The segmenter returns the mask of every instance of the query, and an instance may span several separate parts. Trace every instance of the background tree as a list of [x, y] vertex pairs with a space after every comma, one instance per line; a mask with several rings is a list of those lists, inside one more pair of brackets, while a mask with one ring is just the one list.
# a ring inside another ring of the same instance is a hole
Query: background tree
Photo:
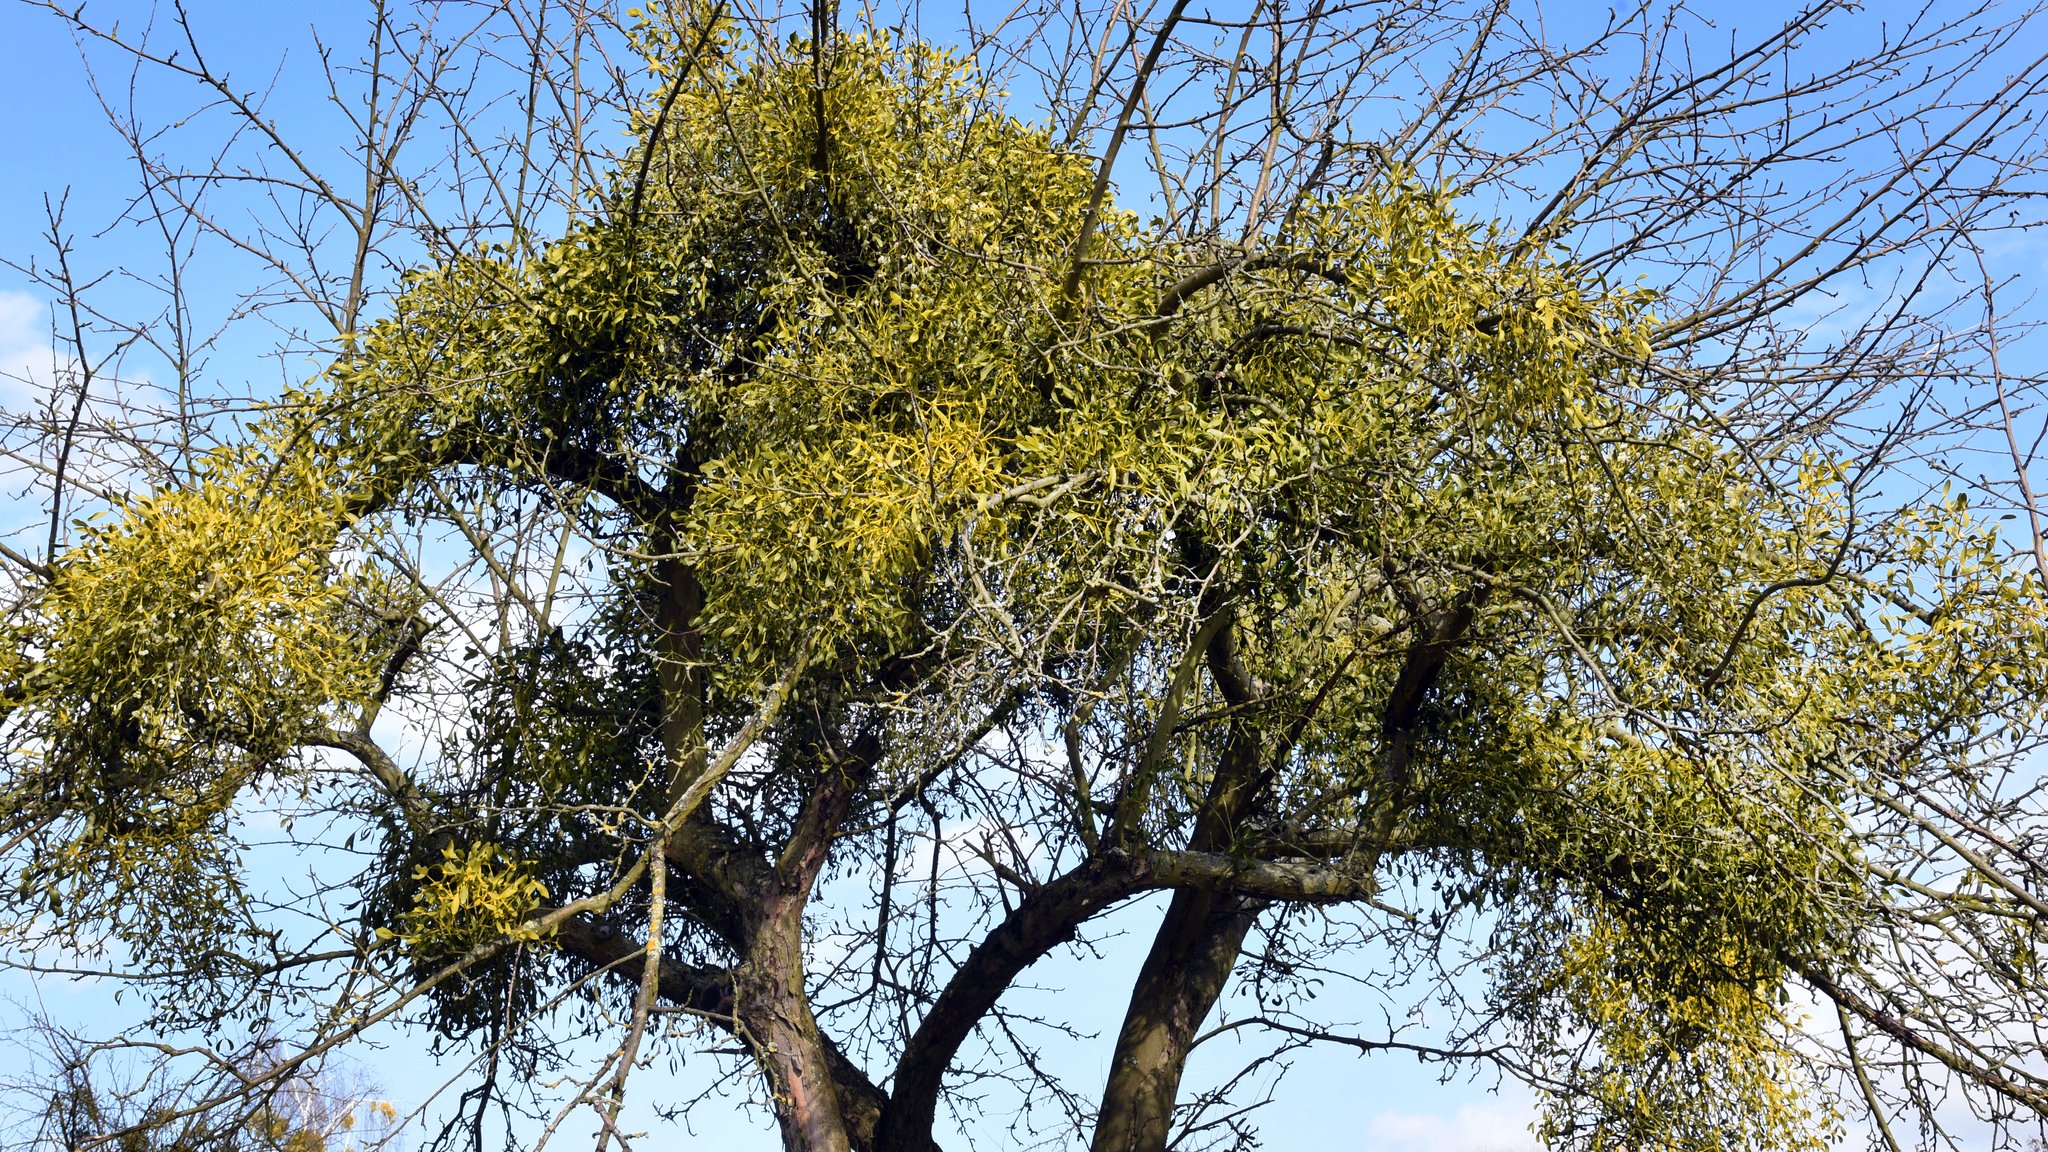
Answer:
[[[96, 1061], [89, 1046], [54, 1031], [38, 1037], [38, 1047], [21, 1046], [19, 1065], [5, 1086], [11, 1094], [41, 1102], [10, 1121], [9, 1142], [28, 1147], [66, 1149], [105, 1145], [131, 1152], [343, 1152], [385, 1145], [398, 1111], [359, 1078], [326, 1071], [313, 1075], [304, 1070], [273, 1076], [261, 1062], [239, 1069], [221, 1069], [218, 1079], [176, 1080], [155, 1076], [146, 1061]], [[214, 1094], [238, 1080], [249, 1083], [260, 1105], [251, 1113], [235, 1115], [215, 1110], [187, 1111], [184, 1107], [193, 1097]]]
[[[114, 107], [143, 179], [129, 218], [156, 229], [172, 271], [154, 320], [115, 321], [54, 212], [47, 279], [68, 319], [69, 375], [6, 443], [49, 519], [10, 555], [6, 856], [14, 942], [101, 950], [151, 1003], [164, 1076], [198, 1086], [137, 1126], [260, 1124], [274, 1087], [387, 1022], [414, 1021], [475, 1062], [443, 1141], [538, 1140], [573, 1119], [607, 1145], [655, 1053], [710, 1047], [752, 1080], [790, 1149], [923, 1149], [948, 1142], [954, 1094], [1000, 1082], [1102, 1152], [1252, 1140], [1240, 1079], [1187, 1091], [1189, 1052], [1220, 1030], [1492, 1066], [1545, 1092], [1544, 1135], [1560, 1147], [1818, 1146], [1852, 1104], [1883, 1143], [1941, 1140], [1939, 1102], [1957, 1092], [2016, 1139], [2048, 1111], [2041, 1020], [2040, 546], [1981, 508], [2032, 508], [2024, 434], [2037, 381], [2012, 369], [2025, 332], [1999, 308], [1999, 249], [2042, 189], [2034, 12], [1988, 8], [1877, 25], [1820, 3], [1730, 42], [1682, 9], [1648, 5], [1575, 28], [1503, 4], [1280, 8], [1224, 20], [1173, 6], [1014, 10], [992, 24], [715, 7], [375, 10], [361, 69], [330, 68], [358, 165], [341, 177], [210, 59], [184, 11], [141, 35], [58, 9], [88, 46], [197, 85], [229, 128], [218, 151], [168, 151], [156, 127]], [[1003, 1000], [1025, 971], [1145, 893], [1166, 894], [1100, 1086], [1036, 1059], [1037, 1021]], [[224, 250], [271, 276], [239, 304], [321, 359], [311, 382], [237, 396], [208, 382], [191, 288], [200, 254]], [[1327, 971], [1450, 1003], [1440, 1027], [1365, 1033], [1328, 1018], [1313, 993]], [[287, 896], [266, 883], [247, 813], [275, 807], [323, 886]], [[115, 356], [148, 347], [172, 370], [151, 390]], [[252, 1063], [248, 1019], [274, 1020], [276, 1054]]]

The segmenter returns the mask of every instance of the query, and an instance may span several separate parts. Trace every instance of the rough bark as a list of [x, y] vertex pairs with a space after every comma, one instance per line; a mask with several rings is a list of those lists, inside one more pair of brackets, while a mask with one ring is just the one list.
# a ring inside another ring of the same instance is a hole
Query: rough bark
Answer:
[[756, 925], [745, 958], [734, 974], [734, 1013], [742, 1036], [766, 1077], [786, 1152], [850, 1152], [852, 1146], [831, 1061], [811, 1009], [805, 987], [802, 959], [802, 913], [805, 891], [776, 897]]
[[1174, 1102], [1196, 1031], [1215, 1005], [1234, 967], [1245, 936], [1267, 902], [1257, 899], [1183, 889], [1176, 892], [1136, 982], [1116, 1046], [1091, 1148], [1093, 1152], [1163, 1152], [1171, 1132]]
[[[1134, 986], [1105, 1085], [1092, 1146], [1095, 1152], [1163, 1151], [1171, 1131], [1174, 1102], [1196, 1032], [1220, 996], [1239, 955], [1243, 939], [1268, 901], [1228, 892], [1178, 888], [1173, 898]], [[1242, 664], [1234, 627], [1225, 625], [1205, 653], [1209, 673], [1220, 695], [1240, 716], [1234, 721], [1191, 833], [1190, 849], [1209, 855], [1232, 847], [1240, 822], [1260, 806], [1271, 782], [1271, 770], [1262, 763], [1263, 739], [1248, 713], [1261, 702], [1261, 690]]]
[[[661, 1001], [671, 1006], [685, 1008], [714, 1023], [734, 1028], [734, 974], [730, 969], [703, 967], [665, 956], [661, 960], [659, 983]], [[819, 1035], [852, 1147], [858, 1152], [873, 1149], [878, 1123], [889, 1097], [825, 1035]], [[641, 978], [646, 951], [644, 943], [611, 926], [579, 918], [564, 925], [554, 939], [564, 951], [606, 971], [624, 984], [637, 984]], [[931, 1152], [933, 1146], [927, 1142], [918, 1152]]]

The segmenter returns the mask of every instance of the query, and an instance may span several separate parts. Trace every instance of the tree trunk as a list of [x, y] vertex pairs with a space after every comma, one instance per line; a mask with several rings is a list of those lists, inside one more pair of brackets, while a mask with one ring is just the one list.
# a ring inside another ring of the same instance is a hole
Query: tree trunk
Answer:
[[1170, 1137], [1174, 1104], [1195, 1033], [1218, 1000], [1238, 957], [1245, 936], [1266, 903], [1260, 900], [1183, 890], [1176, 892], [1137, 980], [1116, 1046], [1092, 1144], [1092, 1152], [1163, 1152]]
[[828, 1052], [808, 1003], [802, 961], [802, 895], [778, 895], [754, 931], [744, 961], [735, 974], [735, 1016], [768, 1081], [786, 1152], [850, 1152], [850, 1142]]
[[[1171, 1133], [1175, 1100], [1195, 1033], [1215, 1005], [1237, 961], [1244, 937], [1267, 904], [1266, 900], [1177, 889], [1137, 979], [1115, 1049], [1092, 1144], [1093, 1152], [1163, 1152]], [[1230, 845], [1240, 818], [1263, 799], [1272, 777], [1261, 766], [1262, 735], [1258, 727], [1242, 718], [1233, 722], [1229, 740], [1192, 831], [1189, 847], [1198, 851], [1222, 851]], [[1252, 705], [1259, 691], [1241, 661], [1233, 627], [1225, 626], [1206, 651], [1207, 664], [1218, 691], [1236, 709]]]

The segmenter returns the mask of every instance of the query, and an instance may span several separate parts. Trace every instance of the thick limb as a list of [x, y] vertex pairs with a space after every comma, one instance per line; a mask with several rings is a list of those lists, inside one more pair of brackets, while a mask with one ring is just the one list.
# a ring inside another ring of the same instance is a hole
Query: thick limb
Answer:
[[[660, 960], [659, 994], [664, 1004], [680, 1008], [725, 1027], [737, 1028], [734, 973], [730, 969], [699, 967], [665, 955]], [[872, 1149], [878, 1122], [888, 1096], [828, 1038], [819, 1036], [851, 1145], [856, 1150]], [[632, 985], [641, 982], [646, 948], [642, 942], [610, 926], [580, 918], [564, 925], [554, 939], [565, 951], [611, 973], [613, 978]]]
[[850, 1152], [852, 1144], [831, 1060], [808, 1001], [802, 957], [802, 897], [778, 898], [756, 926], [745, 957], [734, 973], [734, 1016], [742, 1036], [766, 1076], [786, 1152]]
[[1221, 994], [1238, 957], [1245, 936], [1267, 902], [1254, 898], [1184, 889], [1176, 892], [1138, 977], [1117, 1043], [1091, 1146], [1093, 1152], [1163, 1152], [1170, 1136], [1174, 1104], [1194, 1037]]

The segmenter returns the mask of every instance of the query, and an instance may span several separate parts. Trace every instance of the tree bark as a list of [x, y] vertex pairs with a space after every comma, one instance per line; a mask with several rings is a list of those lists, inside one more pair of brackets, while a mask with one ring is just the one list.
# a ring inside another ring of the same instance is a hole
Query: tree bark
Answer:
[[[722, 1026], [736, 1027], [734, 975], [731, 969], [701, 967], [664, 955], [660, 961], [660, 997], [668, 1004], [689, 1009]], [[628, 985], [639, 984], [647, 949], [642, 941], [614, 927], [579, 918], [564, 924], [554, 939], [562, 949]], [[825, 1035], [819, 1034], [836, 1089], [850, 1143], [857, 1152], [874, 1149], [878, 1122], [889, 1097]], [[934, 1146], [927, 1140], [915, 1152], [933, 1152]]]
[[1215, 1005], [1234, 967], [1245, 936], [1267, 902], [1258, 899], [1182, 889], [1176, 892], [1135, 985], [1127, 1014], [1119, 1035], [1091, 1147], [1093, 1152], [1163, 1152], [1170, 1137], [1175, 1099], [1196, 1031]]
[[852, 1148], [829, 1055], [807, 999], [802, 958], [802, 911], [805, 892], [776, 896], [755, 928], [743, 961], [734, 973], [734, 1010], [737, 1024], [767, 1079], [786, 1152], [849, 1152]]
[[[1268, 902], [1252, 897], [1180, 888], [1174, 895], [1135, 984], [1105, 1086], [1092, 1145], [1093, 1152], [1163, 1152], [1171, 1132], [1174, 1103], [1197, 1028], [1213, 1008], [1235, 966], [1245, 935]], [[1234, 724], [1191, 834], [1190, 849], [1204, 854], [1230, 848], [1240, 819], [1262, 801], [1272, 778], [1261, 762], [1262, 739], [1258, 727], [1242, 715]], [[1226, 624], [1205, 655], [1218, 692], [1236, 709], [1256, 705], [1260, 690], [1241, 662], [1234, 629]]]

